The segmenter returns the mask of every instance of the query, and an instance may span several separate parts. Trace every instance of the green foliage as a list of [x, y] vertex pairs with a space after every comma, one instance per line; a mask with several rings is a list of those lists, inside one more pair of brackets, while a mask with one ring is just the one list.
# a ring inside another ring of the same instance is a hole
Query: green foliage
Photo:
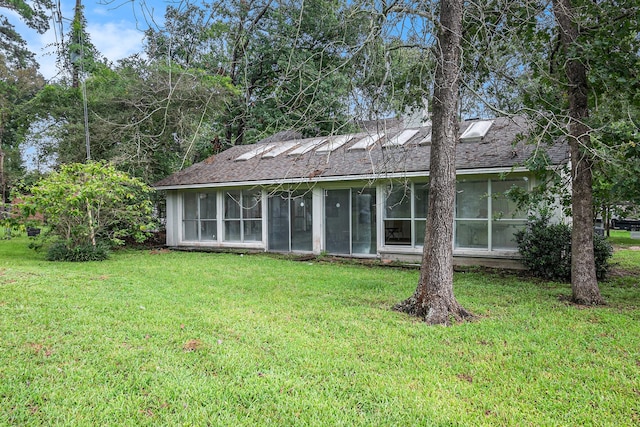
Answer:
[[61, 241], [57, 241], [50, 245], [47, 251], [46, 259], [50, 261], [82, 262], [95, 261], [102, 261], [107, 259], [109, 255], [109, 248], [106, 244], [98, 242], [95, 246], [91, 244], [83, 244], [74, 246], [70, 246], [67, 242]]
[[8, 200], [8, 196], [12, 188], [24, 173], [24, 169], [20, 151], [21, 145], [25, 140], [33, 118], [27, 113], [30, 101], [34, 98], [45, 82], [37, 70], [37, 65], [26, 58], [8, 57], [4, 55], [0, 45], [0, 156], [4, 157], [0, 165], [0, 205]]
[[[19, 0], [0, 0], [0, 9], [8, 9], [16, 12], [26, 24], [26, 25], [42, 34], [49, 28], [49, 20], [52, 3], [50, 0], [35, 0], [31, 1]], [[0, 31], [0, 41], [5, 34], [5, 25], [2, 25], [2, 31]], [[0, 20], [5, 18], [0, 14]]]
[[[27, 198], [24, 204], [31, 203], [34, 211], [43, 215], [51, 228], [51, 233], [63, 241], [65, 246], [71, 253], [69, 257], [81, 259], [86, 256], [88, 246], [98, 247], [99, 243], [103, 241], [119, 244], [126, 236], [142, 242], [147, 238], [149, 229], [153, 227], [152, 214], [152, 204], [149, 198], [151, 189], [141, 182], [105, 163], [99, 162], [92, 162], [85, 164], [71, 164], [62, 166], [60, 171], [52, 173], [38, 182], [31, 190], [32, 196]], [[54, 253], [60, 253], [62, 249], [56, 248]]]
[[352, 82], [351, 50], [358, 50], [366, 15], [353, 13], [345, 1], [316, 1], [303, 3], [287, 1], [276, 4], [260, 1], [247, 5], [245, 1], [232, 0], [215, 6], [191, 4], [182, 8], [169, 7], [165, 16], [165, 26], [161, 31], [149, 30], [147, 34], [147, 56], [163, 63], [169, 59], [185, 68], [205, 69], [213, 75], [218, 74], [228, 77], [239, 92], [227, 100], [214, 132], [223, 145], [250, 143], [282, 130], [295, 130], [309, 136], [339, 132], [348, 121], [349, 93]]
[[[571, 281], [571, 227], [565, 224], [550, 224], [548, 217], [543, 216], [532, 219], [526, 228], [517, 232], [515, 236], [518, 247], [523, 263], [533, 275], [544, 279], [567, 282]], [[594, 247], [596, 271], [596, 275], [599, 280], [604, 280], [610, 267], [609, 260], [613, 254], [613, 249], [603, 236], [595, 234], [594, 239]]]
[[[91, 74], [85, 81], [88, 96], [89, 128], [92, 159], [116, 163], [118, 168], [149, 183], [154, 182], [201, 159], [210, 147], [215, 136], [212, 131], [227, 94], [234, 93], [229, 78], [194, 68], [187, 68], [177, 64], [167, 65], [165, 61], [147, 61], [134, 57], [123, 61], [115, 68], [95, 63]], [[59, 163], [81, 162], [85, 156], [81, 90], [68, 87], [63, 84], [49, 85], [40, 93], [34, 108], [38, 118], [49, 124], [38, 136], [39, 151], [45, 155], [54, 155]]]

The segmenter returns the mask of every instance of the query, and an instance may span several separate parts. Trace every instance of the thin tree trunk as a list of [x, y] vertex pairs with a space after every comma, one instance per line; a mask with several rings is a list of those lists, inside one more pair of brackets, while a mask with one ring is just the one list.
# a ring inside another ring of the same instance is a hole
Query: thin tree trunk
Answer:
[[560, 29], [560, 40], [565, 52], [570, 52], [566, 65], [566, 74], [569, 86], [569, 106], [570, 128], [569, 143], [571, 152], [572, 178], [572, 214], [573, 218], [572, 239], [572, 300], [580, 304], [595, 305], [604, 303], [598, 287], [595, 264], [593, 233], [592, 159], [588, 151], [591, 143], [588, 128], [585, 122], [589, 115], [588, 98], [588, 84], [586, 68], [571, 48], [575, 48], [578, 37], [578, 28], [574, 18], [575, 11], [570, 0], [553, 0], [553, 10]]
[[434, 86], [432, 140], [430, 159], [430, 179], [429, 208], [419, 283], [412, 297], [398, 304], [395, 309], [423, 318], [428, 324], [448, 324], [472, 317], [471, 313], [464, 309], [456, 300], [453, 290], [453, 228], [456, 181], [455, 158], [459, 129], [457, 114], [460, 65], [463, 0], [443, 0], [441, 6], [437, 52], [437, 65]]
[[96, 242], [95, 227], [93, 215], [93, 210], [88, 199], [87, 198], [86, 203], [87, 210], [89, 225], [89, 232], [90, 236], [89, 236], [93, 247], [95, 248], [97, 244]]

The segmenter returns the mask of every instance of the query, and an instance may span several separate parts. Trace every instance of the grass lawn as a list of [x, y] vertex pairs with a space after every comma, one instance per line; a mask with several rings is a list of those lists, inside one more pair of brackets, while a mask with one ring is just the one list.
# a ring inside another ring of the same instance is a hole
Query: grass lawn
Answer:
[[609, 305], [599, 308], [576, 307], [564, 302], [570, 285], [531, 280], [515, 275], [470, 271], [455, 274], [457, 299], [481, 319], [449, 327], [430, 327], [388, 308], [412, 293], [417, 282], [418, 271], [323, 262], [299, 262], [260, 255], [211, 254], [157, 251], [120, 251], [105, 263], [46, 263], [42, 255], [26, 249], [26, 237], [0, 242], [0, 425], [341, 425], [346, 426], [401, 425], [475, 426], [484, 425], [640, 425], [640, 289], [637, 276], [621, 274], [600, 286]]
[[632, 272], [640, 276], [640, 239], [630, 239], [630, 231], [618, 230], [611, 230], [610, 242], [613, 246], [615, 251], [615, 255], [612, 263], [614, 267], [614, 276], [616, 272], [616, 269], [621, 268], [628, 272]]

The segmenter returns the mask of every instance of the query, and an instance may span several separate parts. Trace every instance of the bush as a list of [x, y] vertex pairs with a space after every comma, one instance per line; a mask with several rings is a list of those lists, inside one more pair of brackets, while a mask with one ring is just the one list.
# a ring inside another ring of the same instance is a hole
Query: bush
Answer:
[[153, 206], [150, 197], [152, 189], [141, 181], [102, 161], [62, 165], [59, 170], [48, 175], [31, 188], [31, 196], [25, 198], [25, 206], [45, 217], [52, 235], [57, 236], [74, 255], [65, 254], [63, 247], [52, 248], [56, 258], [70, 256], [76, 260], [99, 257], [103, 251], [96, 248], [98, 241], [120, 243], [127, 237], [139, 242], [144, 241], [148, 235], [148, 230], [154, 229]]
[[[516, 233], [515, 237], [523, 263], [535, 276], [550, 280], [571, 282], [571, 227], [565, 224], [549, 224], [548, 218], [543, 217], [535, 219], [528, 224], [527, 228]], [[614, 254], [611, 246], [604, 237], [594, 234], [594, 248], [597, 279], [601, 280], [605, 278], [609, 268], [608, 260]]]
[[100, 243], [95, 246], [90, 244], [86, 244], [70, 247], [65, 241], [57, 241], [50, 246], [48, 250], [46, 259], [50, 261], [86, 262], [87, 261], [102, 261], [107, 259], [110, 251], [107, 245]]

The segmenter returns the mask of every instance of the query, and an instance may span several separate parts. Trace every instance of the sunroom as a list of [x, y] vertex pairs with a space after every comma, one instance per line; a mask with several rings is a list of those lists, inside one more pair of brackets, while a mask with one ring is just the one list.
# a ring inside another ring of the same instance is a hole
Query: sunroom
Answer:
[[[172, 247], [228, 250], [232, 249], [321, 254], [400, 260], [418, 262], [421, 255], [428, 211], [430, 131], [429, 126], [412, 129], [390, 128], [334, 137], [288, 140], [233, 147], [213, 157], [171, 176], [156, 184], [156, 188], [165, 191], [167, 202], [167, 246]], [[508, 263], [518, 259], [514, 233], [525, 226], [527, 213], [519, 210], [508, 194], [514, 187], [527, 191], [536, 183], [530, 172], [519, 163], [527, 159], [531, 149], [523, 144], [512, 144], [523, 127], [523, 122], [512, 119], [494, 119], [461, 124], [462, 134], [458, 150], [454, 229], [454, 257], [461, 263], [487, 264]], [[554, 166], [566, 164], [569, 155], [564, 145], [556, 145], [547, 149]]]

